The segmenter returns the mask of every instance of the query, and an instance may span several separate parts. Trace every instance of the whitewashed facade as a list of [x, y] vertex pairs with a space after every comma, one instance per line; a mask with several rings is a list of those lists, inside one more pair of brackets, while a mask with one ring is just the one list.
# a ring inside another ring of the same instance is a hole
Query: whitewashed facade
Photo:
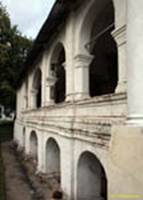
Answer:
[[[143, 199], [143, 173], [142, 175], [143, 164], [143, 93], [141, 88], [143, 87], [143, 58], [142, 54], [143, 46], [143, 36], [142, 32], [143, 22], [143, 0], [84, 0], [79, 2], [78, 6], [72, 7], [65, 20], [59, 23], [59, 27], [53, 33], [49, 39], [48, 43], [43, 44], [44, 48], [34, 60], [32, 69], [25, 78], [17, 92], [17, 114], [15, 124], [15, 132], [14, 139], [24, 148], [26, 153], [37, 157], [38, 163], [38, 171], [46, 173], [59, 173], [61, 178], [61, 186], [66, 195], [68, 200], [84, 200], [115, 199], [131, 197], [131, 200], [135, 195], [139, 195], [139, 199]], [[58, 2], [54, 5], [60, 5], [64, 7], [65, 1]], [[56, 6], [51, 12], [56, 11]]]

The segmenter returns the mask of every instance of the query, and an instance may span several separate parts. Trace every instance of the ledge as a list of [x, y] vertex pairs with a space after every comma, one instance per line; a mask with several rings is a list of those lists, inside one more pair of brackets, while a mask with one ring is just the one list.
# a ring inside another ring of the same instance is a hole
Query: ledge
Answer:
[[65, 108], [67, 107], [72, 108], [72, 106], [91, 106], [95, 107], [103, 105], [103, 106], [116, 104], [118, 102], [124, 103], [126, 104], [127, 97], [126, 93], [117, 93], [113, 94], [109, 94], [107, 95], [97, 96], [92, 98], [80, 100], [78, 100], [70, 102], [64, 102], [59, 104], [55, 104], [44, 107], [39, 108], [37, 109], [33, 109], [22, 111], [23, 114], [34, 112], [40, 112], [53, 110]]

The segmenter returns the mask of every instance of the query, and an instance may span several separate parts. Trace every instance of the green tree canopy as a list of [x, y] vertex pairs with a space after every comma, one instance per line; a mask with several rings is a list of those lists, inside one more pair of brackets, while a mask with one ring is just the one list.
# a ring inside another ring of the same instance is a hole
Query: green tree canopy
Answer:
[[1, 2], [0, 3], [0, 104], [1, 104], [8, 108], [15, 109], [16, 93], [17, 82], [20, 72], [21, 72], [28, 53], [32, 45], [32, 40], [22, 35], [19, 31], [17, 27], [18, 26], [12, 26], [11, 23], [9, 15], [7, 12], [6, 8], [3, 6]]

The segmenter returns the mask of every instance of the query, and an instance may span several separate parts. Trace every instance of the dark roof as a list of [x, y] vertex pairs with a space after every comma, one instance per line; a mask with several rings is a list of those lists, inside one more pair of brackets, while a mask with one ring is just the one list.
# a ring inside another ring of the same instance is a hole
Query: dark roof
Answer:
[[48, 45], [54, 33], [59, 31], [58, 30], [59, 26], [66, 20], [71, 10], [72, 9], [73, 9], [75, 5], [77, 0], [56, 0], [56, 1], [48, 17], [40, 30], [38, 35], [35, 41], [34, 42], [31, 50], [24, 65], [23, 70], [19, 78], [18, 84], [18, 88], [22, 86], [20, 85], [24, 82], [23, 81], [27, 75], [31, 70], [33, 67], [34, 62], [38, 57], [44, 49], [45, 44]]

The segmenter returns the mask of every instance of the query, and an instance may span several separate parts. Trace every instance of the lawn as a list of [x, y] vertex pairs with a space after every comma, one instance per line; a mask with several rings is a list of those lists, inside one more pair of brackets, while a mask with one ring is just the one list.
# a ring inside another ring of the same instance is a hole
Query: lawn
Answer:
[[3, 142], [12, 140], [13, 136], [13, 122], [9, 121], [0, 121], [0, 143]]
[[5, 191], [4, 176], [4, 170], [2, 158], [1, 153], [1, 143], [4, 142], [12, 140], [13, 136], [13, 122], [1, 121], [0, 122], [0, 200], [5, 200]]

